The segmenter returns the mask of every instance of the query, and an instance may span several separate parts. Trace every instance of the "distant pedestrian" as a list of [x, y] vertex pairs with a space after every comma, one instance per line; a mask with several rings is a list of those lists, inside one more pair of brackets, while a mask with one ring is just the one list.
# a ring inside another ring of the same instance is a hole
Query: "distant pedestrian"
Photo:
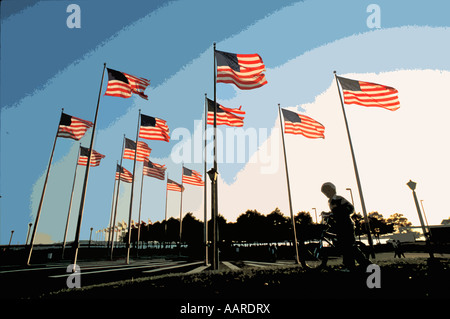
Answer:
[[403, 252], [403, 247], [401, 247], [401, 242], [398, 240], [393, 240], [394, 252], [394, 259], [395, 257], [402, 258], [400, 257], [406, 258]]
[[270, 248], [271, 260], [272, 262], [276, 262], [277, 258], [277, 248], [273, 243], [271, 246], [270, 244], [269, 250]]

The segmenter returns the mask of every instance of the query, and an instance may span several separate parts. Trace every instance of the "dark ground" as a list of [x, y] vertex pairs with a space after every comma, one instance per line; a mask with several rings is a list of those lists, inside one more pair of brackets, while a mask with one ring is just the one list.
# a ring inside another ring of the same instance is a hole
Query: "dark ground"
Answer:
[[[268, 318], [282, 318], [291, 317], [294, 312], [298, 318], [313, 312], [320, 317], [339, 314], [370, 314], [385, 315], [386, 308], [390, 308], [389, 313], [401, 311], [417, 315], [416, 310], [445, 309], [450, 298], [450, 254], [436, 254], [438, 263], [430, 263], [424, 252], [416, 253], [406, 253], [406, 258], [394, 259], [392, 252], [377, 253], [375, 262], [380, 268], [380, 280], [381, 288], [368, 288], [367, 280], [371, 273], [366, 273], [364, 269], [354, 272], [343, 272], [340, 260], [335, 260], [324, 270], [317, 271], [305, 270], [301, 266], [282, 264], [263, 268], [251, 267], [241, 261], [232, 261], [241, 270], [231, 270], [222, 264], [218, 271], [207, 270], [194, 274], [174, 273], [136, 278], [95, 285], [86, 285], [76, 289], [56, 290], [49, 285], [39, 294], [27, 300], [26, 291], [22, 299], [12, 298], [0, 281], [2, 305], [14, 307], [17, 312], [43, 312], [53, 314], [67, 314], [71, 312], [75, 314], [128, 314], [133, 313], [164, 314], [164, 318], [205, 318], [208, 314], [180, 314], [182, 307], [197, 305], [212, 305], [223, 312], [216, 311], [210, 318], [230, 318], [245, 317]], [[223, 309], [228, 305], [232, 307], [236, 304], [263, 304], [270, 305], [270, 314], [224, 314]]]
[[[377, 263], [380, 267], [380, 278], [381, 288], [368, 288], [366, 281], [370, 274], [362, 270], [350, 273], [342, 272], [342, 267], [338, 265], [319, 271], [304, 270], [301, 266], [285, 266], [261, 268], [244, 267], [240, 270], [234, 270], [204, 271], [197, 274], [172, 274], [121, 281], [107, 284], [83, 287], [79, 289], [64, 290], [40, 296], [44, 299], [99, 299], [150, 299], [154, 300], [171, 299], [210, 300], [240, 299], [245, 300], [249, 298], [257, 300], [270, 299], [292, 299], [311, 300], [350, 299], [354, 300], [375, 299], [446, 299], [450, 300], [450, 259], [440, 259], [438, 264], [429, 264], [426, 258], [409, 258], [393, 261], [381, 261]], [[239, 262], [235, 262], [239, 266], [243, 265]]]

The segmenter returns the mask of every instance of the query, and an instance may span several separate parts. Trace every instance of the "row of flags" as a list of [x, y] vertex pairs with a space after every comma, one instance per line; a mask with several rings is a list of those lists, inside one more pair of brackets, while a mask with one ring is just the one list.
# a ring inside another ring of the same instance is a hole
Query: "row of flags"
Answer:
[[[262, 87], [268, 83], [264, 73], [265, 66], [261, 57], [257, 54], [237, 54], [215, 50], [214, 44], [215, 68], [215, 83], [230, 83], [243, 90], [250, 90]], [[151, 162], [149, 158], [152, 150], [145, 141], [138, 141], [138, 138], [170, 142], [170, 131], [166, 121], [162, 119], [139, 113], [139, 128], [136, 141], [124, 137], [124, 142], [122, 158], [135, 161], [143, 162], [142, 174], [151, 177], [161, 180], [165, 180], [166, 166]], [[368, 107], [379, 107], [393, 111], [397, 110], [400, 106], [397, 90], [391, 87], [379, 84], [349, 79], [335, 76], [336, 80], [340, 85], [343, 93], [343, 104], [353, 104]], [[151, 84], [148, 79], [131, 75], [127, 73], [107, 68], [108, 82], [105, 95], [124, 98], [130, 98], [134, 93], [147, 101], [149, 97], [143, 92]], [[290, 134], [302, 135], [308, 138], [325, 138], [325, 127], [319, 122], [304, 114], [280, 108], [280, 116], [284, 121], [283, 133]], [[207, 98], [204, 103], [207, 103], [206, 124], [211, 125], [224, 125], [234, 127], [243, 127], [245, 114], [242, 108], [229, 108]], [[80, 140], [90, 127], [95, 127], [95, 123], [72, 116], [62, 112], [56, 137]], [[199, 186], [205, 186], [202, 176], [199, 172], [182, 166], [182, 180], [180, 184], [167, 177], [166, 184], [166, 189], [183, 193], [184, 189], [183, 183]], [[80, 145], [80, 149], [77, 164], [86, 167], [90, 161], [90, 167], [98, 166], [105, 155]], [[130, 183], [134, 181], [133, 174], [117, 163], [115, 180]], [[45, 192], [44, 186], [41, 203]], [[130, 205], [130, 219], [131, 217], [131, 203]], [[37, 221], [40, 213], [40, 204]], [[85, 185], [87, 180], [86, 174]]]
[[[151, 162], [149, 159], [145, 159], [143, 166], [143, 175], [161, 180], [165, 180], [165, 173], [166, 169], [165, 165], [163, 165]], [[204, 186], [204, 181], [202, 180], [202, 176], [199, 172], [190, 169], [183, 166], [182, 183], [198, 186]], [[116, 175], [115, 180], [120, 180], [124, 182], [131, 183], [133, 182], [133, 174], [125, 168], [117, 164]], [[167, 179], [167, 190], [176, 191], [180, 192], [184, 190], [184, 186], [170, 179]]]

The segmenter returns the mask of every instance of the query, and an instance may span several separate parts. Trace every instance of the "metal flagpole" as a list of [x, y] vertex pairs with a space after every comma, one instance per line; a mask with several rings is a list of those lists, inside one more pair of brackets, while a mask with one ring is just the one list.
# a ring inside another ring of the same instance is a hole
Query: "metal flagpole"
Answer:
[[75, 250], [73, 262], [73, 272], [77, 271], [76, 270], [76, 263], [78, 254], [80, 233], [83, 214], [84, 208], [85, 200], [87, 185], [89, 174], [93, 148], [94, 141], [99, 107], [103, 82], [106, 65], [104, 62], [104, 67], [103, 69], [99, 92], [97, 105], [94, 120], [88, 156], [87, 163], [84, 180], [83, 188], [81, 198], [79, 214], [78, 219], [77, 228], [75, 236], [74, 245]]
[[119, 197], [120, 184], [121, 178], [122, 164], [124, 152], [125, 138], [125, 133], [123, 137], [123, 142], [121, 156], [120, 163], [120, 167], [117, 185], [116, 199], [115, 202], [114, 215], [112, 227], [110, 231], [111, 235], [111, 246], [110, 255], [111, 261], [113, 258], [114, 238], [114, 234], [116, 221], [117, 213], [117, 209]]
[[296, 264], [300, 264], [299, 258], [298, 247], [296, 231], [295, 222], [293, 212], [291, 196], [290, 184], [289, 179], [288, 168], [286, 152], [284, 134], [284, 132], [282, 120], [282, 116], [280, 104], [278, 104], [279, 110], [280, 123], [280, 127], [282, 138], [284, 156], [285, 164], [286, 178], [288, 194], [289, 202], [290, 213], [293, 230], [294, 242], [296, 257]]
[[[114, 215], [114, 206], [115, 202], [116, 184], [117, 186], [115, 175], [114, 176], [114, 185], [112, 199], [111, 211], [109, 227], [111, 229], [113, 221]], [[107, 246], [107, 250], [109, 251], [111, 238], [111, 232], [108, 232]], [[116, 169], [118, 165], [118, 161], [116, 161]], [[106, 241], [106, 238], [105, 239]]]
[[169, 174], [167, 171], [166, 186], [166, 192], [165, 209], [165, 215], [164, 232], [164, 242], [168, 241], [167, 240], [167, 209], [168, 191], [167, 187], [168, 185]]
[[352, 156], [353, 164], [358, 187], [363, 214], [365, 222], [366, 232], [367, 232], [368, 240], [371, 252], [371, 258], [375, 258], [373, 243], [371, 235], [371, 231], [368, 217], [365, 205], [361, 184], [359, 175], [356, 162], [354, 151], [351, 138], [346, 115], [343, 101], [341, 92], [339, 88], [338, 80], [337, 78], [336, 71], [333, 71], [334, 74], [338, 90], [341, 103], [342, 110], [345, 122], [350, 148]]
[[70, 198], [68, 212], [67, 219], [66, 223], [64, 236], [62, 249], [62, 253], [61, 257], [63, 260], [65, 250], [67, 234], [71, 211], [73, 196], [76, 178], [78, 163], [79, 158], [81, 149], [81, 142], [80, 144], [78, 154], [77, 158], [76, 158], [74, 174], [72, 189]]
[[141, 110], [139, 109], [138, 123], [137, 127], [137, 131], [135, 143], [135, 152], [133, 170], [130, 201], [129, 218], [128, 232], [127, 251], [126, 264], [129, 264], [130, 249], [131, 243], [131, 226], [132, 210], [133, 198], [134, 184], [135, 178], [136, 160], [138, 148], [138, 142], [140, 126]]
[[[216, 270], [219, 268], [219, 260], [218, 237], [219, 237], [218, 230], [218, 195], [217, 178], [213, 178], [212, 183], [212, 198], [213, 200], [211, 204], [212, 208], [213, 230], [213, 269]], [[216, 90], [216, 82], [217, 78], [216, 71], [217, 71], [215, 54], [216, 50], [216, 44], [215, 41], [213, 45], [214, 51], [214, 57], [213, 61], [214, 71], [214, 164], [213, 168], [216, 175], [218, 173], [217, 160], [217, 113]]]
[[207, 140], [206, 136], [207, 132], [207, 121], [208, 105], [206, 93], [205, 94], [205, 120], [204, 127], [205, 125], [204, 136], [204, 234], [205, 256], [205, 266], [209, 265], [208, 264], [208, 242], [207, 209]]
[[[41, 196], [35, 221], [32, 234], [30, 241], [30, 245], [28, 257], [27, 261], [27, 265], [30, 265], [30, 261], [34, 244], [35, 237], [37, 228], [41, 213], [44, 198], [46, 190], [48, 179], [49, 174], [53, 157], [59, 130], [59, 123], [58, 125], [57, 132], [56, 132], [52, 149], [49, 161], [45, 179], [44, 182], [43, 190]], [[61, 114], [60, 119], [63, 113], [64, 109], [64, 108], [61, 109]]]
[[[137, 257], [138, 257], [139, 243], [140, 236], [141, 222], [141, 210], [142, 198], [143, 184], [144, 176], [143, 171], [142, 169], [141, 181], [140, 198], [139, 210], [138, 219], [139, 224], [138, 225], [137, 243], [136, 256]], [[136, 147], [137, 149], [137, 146]]]
[[182, 231], [182, 213], [183, 195], [183, 177], [184, 169], [184, 165], [182, 162], [181, 179], [181, 189], [180, 206], [180, 218], [179, 235], [179, 247], [181, 253], [181, 249]]

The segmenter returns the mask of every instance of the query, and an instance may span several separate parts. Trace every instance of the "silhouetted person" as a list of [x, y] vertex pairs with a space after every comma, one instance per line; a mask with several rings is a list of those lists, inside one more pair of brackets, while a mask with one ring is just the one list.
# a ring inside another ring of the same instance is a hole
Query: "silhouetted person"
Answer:
[[329, 206], [331, 211], [330, 215], [335, 222], [335, 229], [337, 237], [337, 247], [341, 250], [343, 257], [343, 265], [349, 270], [355, 269], [355, 259], [364, 269], [371, 263], [363, 254], [356, 245], [354, 226], [351, 216], [354, 212], [354, 206], [344, 198], [336, 194], [336, 188], [334, 184], [328, 182], [323, 184], [321, 190], [324, 195], [329, 199]]
[[401, 242], [399, 240], [395, 240], [393, 241], [394, 251], [394, 258], [396, 257], [400, 258], [402, 257], [406, 258], [403, 252], [403, 248], [401, 246]]

